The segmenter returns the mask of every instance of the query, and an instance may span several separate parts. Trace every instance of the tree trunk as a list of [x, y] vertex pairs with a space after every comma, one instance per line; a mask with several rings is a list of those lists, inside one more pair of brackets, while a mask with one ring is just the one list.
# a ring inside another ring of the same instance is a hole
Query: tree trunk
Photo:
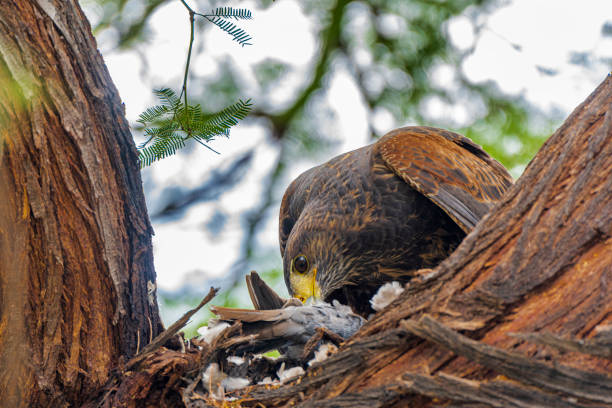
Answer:
[[157, 308], [151, 242], [152, 230], [145, 207], [136, 150], [125, 119], [121, 101], [97, 50], [90, 26], [75, 0], [5, 0], [0, 3], [0, 183], [0, 401], [6, 406], [64, 406], [77, 404], [106, 382], [111, 369], [149, 342], [162, 328]]

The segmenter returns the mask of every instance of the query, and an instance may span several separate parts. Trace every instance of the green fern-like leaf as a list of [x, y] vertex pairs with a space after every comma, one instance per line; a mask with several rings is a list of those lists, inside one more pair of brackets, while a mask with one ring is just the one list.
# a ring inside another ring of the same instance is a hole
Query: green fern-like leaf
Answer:
[[238, 121], [244, 119], [250, 111], [252, 106], [251, 100], [247, 99], [246, 101], [240, 100], [236, 103], [227, 107], [219, 112], [209, 116], [203, 124], [202, 130], [206, 130], [214, 134], [228, 135], [231, 127], [236, 125]]
[[160, 137], [156, 138], [153, 144], [140, 150], [139, 154], [140, 164], [141, 168], [148, 166], [154, 162], [174, 154], [181, 148], [185, 147], [185, 141], [182, 137], [172, 136], [170, 137]]
[[204, 116], [205, 116], [199, 103], [195, 105], [191, 105], [187, 106], [187, 110], [190, 120], [194, 123], [198, 123], [204, 120]]
[[152, 123], [156, 121], [166, 114], [170, 111], [170, 107], [163, 105], [157, 105], [152, 107], [148, 108], [142, 113], [139, 116], [138, 122], [144, 125], [147, 123]]
[[214, 16], [226, 18], [245, 19], [251, 19], [252, 15], [251, 11], [247, 9], [235, 9], [231, 7], [218, 7], [213, 14]]
[[228, 129], [237, 124], [239, 120], [246, 118], [250, 111], [253, 105], [250, 99], [243, 101], [242, 99], [234, 104], [229, 106], [221, 111], [210, 116], [207, 121], [213, 126], [222, 129]]
[[217, 16], [212, 17], [214, 18], [208, 18], [210, 22], [218, 26], [222, 30], [226, 32], [232, 36], [234, 41], [237, 41], [241, 46], [248, 45], [252, 44], [248, 42], [253, 38], [242, 29], [238, 27], [233, 23], [224, 19], [224, 18]]
[[182, 129], [190, 135], [197, 127], [197, 124], [203, 120], [203, 113], [199, 104], [194, 105], [182, 105], [178, 108], [175, 116], [175, 120], [180, 123]]
[[154, 94], [160, 99], [163, 105], [173, 110], [178, 109], [181, 105], [180, 99], [172, 89], [166, 88], [161, 88], [163, 89], [154, 90]]
[[181, 128], [180, 123], [170, 120], [166, 120], [159, 122], [157, 127], [147, 127], [144, 132], [145, 136], [150, 137], [172, 137], [177, 136], [176, 132], [182, 129]]
[[144, 134], [148, 139], [139, 146], [139, 156], [141, 168], [145, 167], [156, 161], [172, 155], [185, 146], [187, 141], [192, 139], [214, 152], [219, 153], [206, 144], [219, 135], [229, 136], [230, 128], [246, 117], [250, 111], [252, 106], [250, 99], [245, 101], [241, 100], [234, 104], [227, 107], [221, 111], [210, 115], [204, 113], [199, 104], [192, 105], [186, 104], [177, 97], [175, 92], [167, 88], [154, 91], [162, 104], [147, 109], [140, 116], [138, 121], [144, 126]]

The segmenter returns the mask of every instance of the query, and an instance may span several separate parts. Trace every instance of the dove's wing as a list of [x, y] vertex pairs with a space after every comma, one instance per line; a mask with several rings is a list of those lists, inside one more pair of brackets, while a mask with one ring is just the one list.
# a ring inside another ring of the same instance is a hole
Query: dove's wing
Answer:
[[272, 288], [265, 283], [255, 271], [253, 271], [248, 275], [246, 275], [246, 281], [249, 294], [255, 309], [260, 310], [278, 309], [282, 308], [286, 301], [286, 299], [281, 298]]

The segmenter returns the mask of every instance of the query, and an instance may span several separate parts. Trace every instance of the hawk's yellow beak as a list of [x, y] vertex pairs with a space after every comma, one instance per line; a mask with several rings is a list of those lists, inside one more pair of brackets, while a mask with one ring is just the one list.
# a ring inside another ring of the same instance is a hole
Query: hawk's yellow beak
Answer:
[[293, 297], [297, 298], [304, 303], [311, 297], [317, 300], [321, 298], [321, 291], [316, 280], [317, 269], [313, 268], [312, 270], [304, 274], [300, 274], [293, 271], [290, 276], [290, 282], [293, 293]]

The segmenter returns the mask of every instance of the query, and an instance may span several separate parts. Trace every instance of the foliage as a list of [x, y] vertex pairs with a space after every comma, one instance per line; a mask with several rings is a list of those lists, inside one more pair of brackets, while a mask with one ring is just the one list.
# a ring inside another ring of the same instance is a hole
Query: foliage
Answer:
[[253, 38], [244, 31], [244, 30], [238, 27], [233, 23], [227, 20], [232, 18], [237, 19], [251, 19], [252, 17], [250, 11], [245, 9], [234, 9], [230, 7], [220, 7], [222, 8], [217, 8], [213, 14], [208, 15], [196, 13], [196, 15], [200, 15], [232, 36], [234, 41], [236, 41], [241, 45], [252, 45], [248, 42]]
[[161, 104], [149, 108], [142, 113], [137, 121], [145, 127], [144, 135], [149, 138], [139, 147], [140, 151], [139, 159], [142, 167], [148, 166], [155, 161], [173, 154], [179, 149], [183, 147], [188, 140], [192, 139], [213, 151], [215, 151], [205, 143], [212, 141], [216, 135], [229, 136], [230, 128], [246, 117], [252, 106], [250, 100], [243, 101], [241, 100], [217, 113], [209, 115], [203, 113], [200, 104], [190, 105], [180, 100], [174, 91], [167, 88], [153, 91], [160, 100]]
[[181, 94], [177, 96], [175, 92], [168, 88], [153, 91], [163, 104], [150, 107], [141, 114], [138, 121], [144, 128], [144, 135], [149, 138], [139, 146], [139, 157], [141, 168], [148, 166], [155, 161], [174, 154], [180, 149], [185, 147], [187, 141], [192, 139], [214, 152], [219, 153], [206, 144], [219, 135], [229, 136], [230, 128], [246, 117], [251, 109], [252, 105], [250, 99], [244, 101], [240, 100], [217, 113], [212, 115], [204, 114], [199, 103], [194, 105], [188, 103], [188, 93], [187, 82], [189, 74], [189, 69], [193, 48], [195, 24], [195, 16], [200, 16], [205, 18], [233, 37], [241, 46], [250, 45], [249, 41], [253, 39], [244, 31], [226, 19], [252, 19], [251, 11], [244, 9], [236, 9], [229, 7], [218, 8], [211, 14], [203, 14], [195, 12], [185, 1], [180, 1], [189, 12], [190, 26], [190, 38], [187, 58]]

